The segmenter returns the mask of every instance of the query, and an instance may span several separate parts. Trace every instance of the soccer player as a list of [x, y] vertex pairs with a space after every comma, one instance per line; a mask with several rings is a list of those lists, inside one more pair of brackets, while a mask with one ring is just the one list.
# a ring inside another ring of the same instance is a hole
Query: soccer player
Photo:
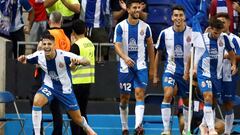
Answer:
[[[235, 98], [235, 93], [237, 89], [237, 80], [238, 76], [237, 74], [233, 75], [232, 76], [231, 69], [231, 62], [229, 59], [230, 55], [229, 57], [228, 53], [225, 53], [224, 59], [223, 62], [223, 83], [222, 87], [223, 87], [222, 91], [222, 95], [221, 95], [223, 102], [224, 107], [226, 111], [225, 118], [225, 130], [224, 134], [226, 135], [230, 135], [233, 125], [234, 118], [233, 103], [233, 102]], [[234, 34], [230, 32], [229, 27], [230, 29], [230, 18], [228, 14], [226, 13], [218, 13], [217, 16], [218, 19], [222, 21], [224, 25], [223, 32], [227, 34], [229, 38], [231, 45], [231, 46], [234, 50], [234, 51], [237, 55], [237, 56], [239, 60], [240, 50], [240, 38]]]
[[232, 73], [235, 74], [236, 72], [236, 61], [234, 52], [230, 44], [228, 37], [225, 33], [222, 33], [224, 27], [222, 21], [214, 17], [210, 19], [209, 24], [209, 32], [203, 34], [203, 39], [208, 55], [207, 57], [200, 59], [199, 64], [197, 71], [197, 75], [198, 83], [199, 88], [203, 94], [204, 102], [204, 107], [203, 111], [204, 115], [203, 120], [200, 126], [201, 134], [205, 134], [209, 133], [211, 135], [217, 135], [217, 131], [216, 133], [214, 126], [214, 120], [215, 116], [214, 111], [212, 108], [216, 103], [216, 99], [219, 97], [222, 87], [222, 70], [223, 64], [224, 50], [226, 49], [228, 52], [229, 57], [231, 61], [232, 66], [231, 67]]
[[185, 71], [188, 75], [190, 70], [186, 70], [185, 64], [186, 65], [190, 57], [192, 30], [190, 27], [186, 26], [185, 19], [184, 8], [178, 5], [173, 7], [172, 12], [172, 16], [173, 26], [165, 29], [160, 33], [156, 47], [157, 51], [154, 64], [154, 74], [153, 83], [155, 84], [159, 82], [158, 73], [158, 66], [159, 56], [164, 49], [166, 49], [166, 53], [167, 59], [164, 66], [164, 70], [162, 78], [162, 84], [164, 91], [164, 97], [163, 101], [161, 105], [162, 121], [163, 119], [164, 131], [160, 134], [165, 135], [170, 135], [170, 125], [171, 107], [170, 103], [171, 103], [174, 91], [174, 88], [178, 87], [176, 90], [183, 100], [183, 106], [184, 128], [183, 132], [187, 132], [188, 114], [188, 96], [189, 84], [183, 78]]
[[144, 132], [142, 125], [142, 123], [144, 112], [144, 99], [145, 91], [148, 81], [148, 75], [146, 51], [148, 49], [149, 61], [150, 59], [149, 77], [151, 77], [153, 73], [152, 72], [153, 68], [151, 67], [153, 63], [154, 55], [153, 56], [154, 51], [151, 30], [148, 24], [139, 19], [140, 10], [140, 6], [141, 0], [128, 0], [126, 4], [128, 14], [128, 18], [117, 24], [115, 28], [114, 38], [115, 50], [120, 57], [119, 73], [118, 76], [120, 88], [120, 107], [119, 105], [122, 128], [122, 133], [125, 135], [129, 135], [128, 120], [128, 107], [130, 94], [133, 89], [135, 93], [136, 102], [135, 111], [135, 135], [142, 135]]
[[80, 126], [84, 128], [88, 135], [96, 135], [96, 134], [87, 123], [84, 117], [82, 117], [74, 94], [72, 90], [71, 76], [70, 69], [75, 67], [76, 64], [88, 65], [89, 61], [82, 57], [71, 53], [56, 49], [55, 50], [54, 43], [54, 38], [51, 34], [47, 34], [42, 37], [42, 51], [37, 51], [29, 56], [22, 55], [18, 57], [18, 61], [24, 64], [28, 63], [33, 64], [38, 64], [42, 69], [44, 71], [43, 76], [43, 82], [42, 86], [35, 95], [33, 104], [32, 113], [32, 118], [35, 135], [40, 135], [40, 125], [42, 117], [42, 107], [53, 100], [53, 98], [57, 98], [62, 104], [64, 106], [74, 122], [75, 122]]

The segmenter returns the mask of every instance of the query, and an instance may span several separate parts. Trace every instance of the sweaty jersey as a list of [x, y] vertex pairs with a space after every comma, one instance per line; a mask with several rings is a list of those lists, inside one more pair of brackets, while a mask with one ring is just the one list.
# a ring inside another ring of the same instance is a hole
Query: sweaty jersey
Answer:
[[192, 41], [191, 40], [192, 34], [192, 30], [190, 27], [186, 26], [184, 31], [180, 32], [176, 32], [174, 31], [172, 26], [162, 31], [161, 32], [159, 36], [158, 41], [155, 47], [158, 49], [162, 50], [166, 49], [166, 57], [167, 59], [164, 66], [165, 68], [165, 72], [167, 72], [173, 74], [177, 73], [178, 74], [183, 75], [185, 70], [185, 66], [187, 63], [188, 59], [190, 56], [191, 45]]
[[214, 39], [209, 37], [209, 33], [204, 33], [203, 36], [204, 41], [207, 49], [209, 53], [210, 61], [209, 65], [210, 67], [211, 78], [221, 79], [222, 77], [222, 72], [223, 60], [225, 48], [227, 51], [231, 51], [232, 50], [232, 46], [231, 48], [230, 43], [227, 35], [223, 33], [220, 35], [218, 39]]
[[[228, 59], [224, 59], [223, 62], [223, 81], [232, 81], [231, 65], [231, 61]], [[230, 42], [230, 44], [236, 54], [236, 55], [240, 55], [240, 38], [234, 34], [232, 33], [228, 34], [228, 35]], [[225, 53], [227, 53], [226, 50]]]
[[45, 52], [43, 51], [36, 51], [36, 52], [32, 54], [27, 56], [27, 62], [31, 64], [38, 64], [44, 72], [43, 72], [42, 76], [43, 80], [43, 84], [53, 89], [58, 90], [63, 90], [59, 92], [61, 92], [65, 94], [70, 94], [72, 91], [72, 83], [70, 69], [69, 64], [71, 63], [70, 59], [72, 58], [76, 58], [81, 59], [82, 57], [69, 52], [67, 52], [60, 50], [57, 49], [55, 58], [50, 60], [47, 60], [45, 56]]
[[[123, 52], [127, 55], [135, 62], [137, 71], [138, 70], [145, 69], [147, 68], [146, 57], [146, 39], [152, 36], [151, 30], [148, 24], [147, 24], [141, 20], [135, 25], [132, 25], [128, 23], [127, 19], [126, 19], [119, 23], [118, 23], [116, 27], [115, 28], [114, 39], [114, 43], [117, 42], [123, 43], [122, 44], [122, 48]], [[129, 71], [129, 69], [127, 65], [121, 57], [120, 59], [120, 72], [124, 73], [128, 73]]]

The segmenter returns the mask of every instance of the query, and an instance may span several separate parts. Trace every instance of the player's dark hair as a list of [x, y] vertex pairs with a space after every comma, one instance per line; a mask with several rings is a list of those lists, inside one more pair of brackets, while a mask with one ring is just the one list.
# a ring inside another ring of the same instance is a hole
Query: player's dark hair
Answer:
[[47, 33], [43, 35], [42, 38], [43, 39], [48, 39], [52, 41], [55, 41], [55, 39], [53, 35]]
[[223, 29], [224, 27], [223, 22], [220, 20], [216, 18], [218, 17], [214, 16], [210, 18], [209, 22], [209, 26], [213, 28], [219, 29]]
[[85, 32], [85, 23], [81, 20], [77, 19], [79, 20], [74, 21], [73, 24], [73, 31], [78, 35], [84, 34]]
[[172, 14], [174, 10], [179, 10], [185, 12], [185, 9], [180, 5], [174, 5], [172, 8]]
[[126, 3], [126, 7], [129, 8], [130, 8], [131, 4], [134, 3], [141, 3], [141, 0], [127, 0]]

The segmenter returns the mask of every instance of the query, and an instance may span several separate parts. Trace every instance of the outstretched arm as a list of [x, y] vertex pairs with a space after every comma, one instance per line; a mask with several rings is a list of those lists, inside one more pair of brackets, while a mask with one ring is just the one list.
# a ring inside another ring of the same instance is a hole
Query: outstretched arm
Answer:
[[25, 55], [22, 55], [18, 57], [17, 60], [22, 63], [25, 64], [27, 63], [27, 59]]
[[154, 49], [152, 37], [150, 37], [146, 39], [147, 43], [147, 47], [149, 60], [149, 79], [152, 80], [153, 78], [153, 76], [154, 72], [153, 74], [154, 69], [153, 71], [154, 67], [153, 69], [154, 65]]

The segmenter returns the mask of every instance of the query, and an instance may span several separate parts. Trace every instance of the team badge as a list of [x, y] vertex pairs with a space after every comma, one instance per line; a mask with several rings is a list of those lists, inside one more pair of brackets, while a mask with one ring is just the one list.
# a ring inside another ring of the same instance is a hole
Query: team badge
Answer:
[[59, 64], [59, 68], [63, 68], [64, 66], [64, 65], [61, 61]]
[[144, 30], [143, 29], [140, 31], [140, 35], [143, 36], [144, 34]]
[[223, 45], [223, 43], [221, 39], [219, 42], [219, 46], [222, 47]]
[[191, 37], [189, 35], [186, 40], [189, 44], [191, 41]]
[[203, 81], [201, 84], [202, 87], [205, 87], [206, 85], [207, 84]]

